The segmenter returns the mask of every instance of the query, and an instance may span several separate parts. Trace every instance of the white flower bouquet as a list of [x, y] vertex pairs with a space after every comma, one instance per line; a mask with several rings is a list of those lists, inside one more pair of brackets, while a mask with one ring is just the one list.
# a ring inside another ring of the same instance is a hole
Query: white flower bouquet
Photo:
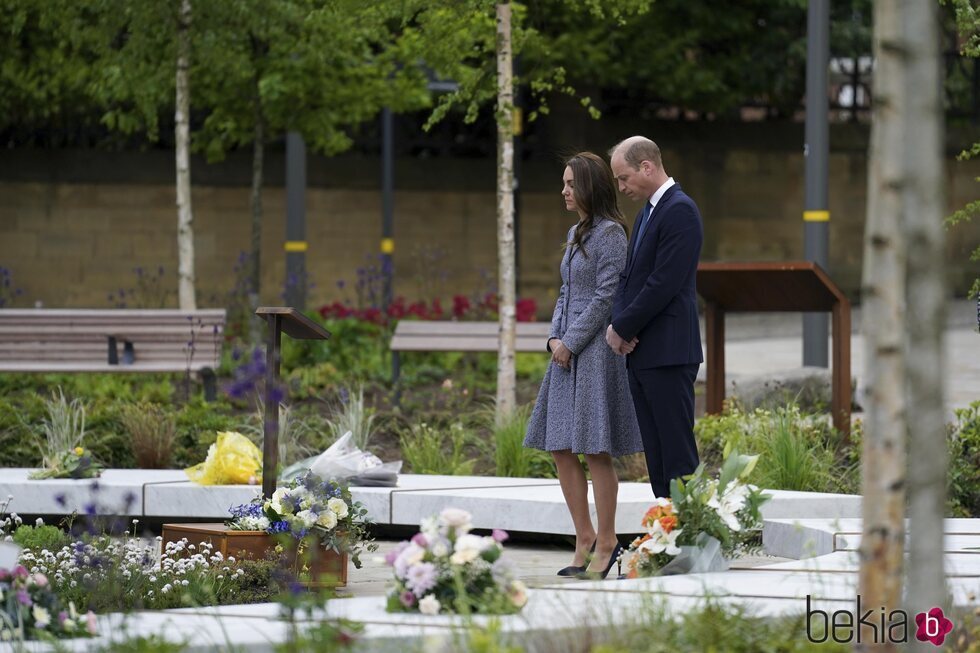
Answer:
[[262, 531], [273, 535], [286, 534], [301, 542], [313, 537], [324, 547], [349, 556], [357, 569], [361, 567], [359, 555], [363, 549], [371, 550], [375, 548], [370, 542], [367, 531], [366, 509], [353, 500], [348, 487], [336, 481], [325, 480], [312, 473], [308, 473], [275, 490], [270, 500], [258, 497], [251, 502], [230, 509], [233, 518], [226, 524], [231, 530]]
[[645, 533], [634, 540], [626, 551], [627, 578], [696, 571], [708, 571], [728, 568], [724, 560], [751, 549], [756, 530], [762, 526], [761, 507], [770, 497], [744, 481], [755, 467], [758, 456], [741, 455], [735, 450], [728, 455], [717, 478], [709, 478], [702, 463], [691, 476], [671, 481], [671, 499], [659, 498], [644, 516], [642, 523]]
[[419, 532], [409, 541], [405, 541], [386, 555], [385, 562], [394, 569], [395, 587], [388, 597], [387, 608], [389, 612], [419, 612], [423, 614], [512, 614], [520, 611], [527, 602], [527, 588], [515, 575], [514, 569], [502, 556], [503, 550], [501, 543], [508, 538], [505, 532], [495, 529], [490, 536], [480, 536], [470, 533], [472, 528], [471, 515], [463, 510], [448, 507], [437, 516], [422, 521]]

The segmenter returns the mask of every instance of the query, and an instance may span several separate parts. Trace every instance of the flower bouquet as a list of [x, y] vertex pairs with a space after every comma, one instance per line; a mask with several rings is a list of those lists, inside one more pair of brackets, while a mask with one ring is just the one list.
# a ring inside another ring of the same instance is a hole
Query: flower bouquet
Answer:
[[388, 597], [387, 608], [388, 612], [419, 612], [426, 615], [445, 614], [511, 614], [519, 612], [527, 602], [526, 585], [516, 578], [512, 567], [502, 556], [503, 550], [501, 544], [508, 537], [504, 531], [494, 530], [490, 536], [479, 536], [469, 533], [472, 527], [470, 514], [463, 510], [448, 507], [437, 516], [423, 520], [419, 532], [409, 541], [405, 541], [386, 555], [385, 562], [394, 569], [395, 587]]
[[342, 583], [346, 578], [346, 557], [350, 557], [356, 568], [361, 568], [360, 554], [362, 550], [376, 550], [376, 545], [371, 542], [367, 532], [366, 509], [352, 499], [349, 489], [336, 481], [324, 480], [311, 472], [295, 479], [287, 486], [278, 488], [270, 499], [256, 498], [250, 503], [231, 508], [232, 519], [227, 522], [229, 530], [258, 532], [275, 537], [279, 543], [277, 551], [286, 553], [298, 571], [304, 556], [312, 559], [311, 570], [317, 575], [317, 561], [323, 558], [324, 551], [340, 555], [340, 563], [335, 562], [331, 565], [340, 572]]
[[728, 455], [717, 478], [708, 478], [703, 464], [685, 480], [675, 479], [671, 482], [671, 499], [659, 498], [643, 517], [644, 534], [633, 541], [624, 554], [627, 559], [627, 579], [665, 574], [713, 571], [727, 569], [726, 559], [752, 549], [754, 531], [762, 526], [761, 507], [770, 497], [744, 481], [755, 467], [758, 456], [741, 455], [735, 450]]
[[0, 642], [22, 641], [31, 639], [85, 637], [96, 635], [96, 620], [93, 612], [79, 613], [73, 602], [63, 609], [46, 576], [39, 573], [32, 574], [21, 564], [11, 569], [0, 568]]
[[46, 461], [47, 467], [29, 473], [29, 479], [36, 480], [61, 478], [74, 479], [99, 478], [104, 468], [93, 458], [92, 453], [79, 445], [72, 449], [62, 452], [54, 460]]

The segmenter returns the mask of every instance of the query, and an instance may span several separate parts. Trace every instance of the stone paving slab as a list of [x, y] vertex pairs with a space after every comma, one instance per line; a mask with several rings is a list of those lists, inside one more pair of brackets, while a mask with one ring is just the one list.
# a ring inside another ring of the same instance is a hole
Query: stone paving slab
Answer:
[[[97, 502], [101, 514], [125, 514], [131, 516], [140, 516], [144, 514], [144, 489], [158, 484], [186, 480], [186, 474], [181, 470], [144, 470], [106, 469], [98, 480], [98, 490], [93, 492], [93, 479], [63, 479], [31, 480], [27, 477], [34, 469], [18, 468], [0, 468], [0, 500], [13, 496], [9, 510], [23, 514], [69, 514], [75, 510], [82, 514], [93, 501]], [[64, 505], [58, 502], [58, 497], [63, 497]]]
[[[763, 546], [766, 552], [772, 555], [797, 559], [826, 555], [838, 551], [852, 551], [858, 549], [861, 537], [861, 519], [766, 519], [763, 529]], [[944, 520], [945, 546], [946, 553], [975, 551], [980, 554], [980, 519], [948, 518]]]
[[[419, 475], [402, 474], [397, 487], [351, 487], [352, 495], [365, 506], [372, 521], [384, 525], [416, 525], [424, 518], [450, 506], [466, 509], [473, 514], [476, 527], [573, 536], [574, 530], [558, 481], [554, 479]], [[133, 497], [128, 515], [159, 519], [226, 519], [230, 507], [246, 503], [261, 493], [260, 486], [239, 485], [201, 486], [188, 480], [182, 470], [106, 470], [99, 482], [99, 514], [120, 514], [127, 496]], [[32, 481], [27, 479], [28, 469], [2, 469], [0, 473], [0, 496], [14, 495], [13, 509], [25, 514], [59, 515], [83, 510], [92, 500], [92, 480], [66, 481]], [[761, 509], [765, 519], [805, 514], [812, 517], [836, 518], [860, 515], [860, 496], [782, 491], [769, 491], [773, 498]], [[620, 483], [616, 530], [622, 533], [635, 533], [653, 498], [649, 485], [642, 483]], [[66, 507], [60, 506], [56, 499], [60, 494], [66, 497]]]

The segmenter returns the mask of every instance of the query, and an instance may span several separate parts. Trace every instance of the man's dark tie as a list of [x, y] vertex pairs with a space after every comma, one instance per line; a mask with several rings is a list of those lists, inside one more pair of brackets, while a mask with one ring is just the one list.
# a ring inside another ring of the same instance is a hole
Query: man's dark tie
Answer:
[[638, 246], [638, 244], [642, 237], [649, 221], [649, 217], [653, 207], [648, 200], [644, 206], [641, 219], [637, 227], [634, 237], [633, 249], [634, 255]]

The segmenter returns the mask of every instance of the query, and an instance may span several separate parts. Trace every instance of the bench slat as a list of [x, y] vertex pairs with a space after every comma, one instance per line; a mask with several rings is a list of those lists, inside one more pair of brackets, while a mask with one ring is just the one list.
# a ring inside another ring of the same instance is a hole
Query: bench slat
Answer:
[[[225, 315], [224, 309], [203, 309], [195, 311], [183, 311], [175, 309], [0, 309], [0, 371], [9, 372], [181, 372], [189, 369], [196, 371], [215, 365], [222, 346]], [[136, 361], [131, 365], [108, 365], [107, 339], [109, 335], [117, 337], [117, 351], [121, 360], [124, 350], [124, 339], [134, 343]], [[187, 347], [193, 339], [195, 351], [188, 366]]]
[[[470, 322], [402, 320], [397, 325], [395, 335], [413, 335], [417, 334], [426, 335], [453, 335], [496, 336], [499, 331], [499, 324], [495, 322]], [[516, 327], [517, 336], [546, 337], [550, 331], [550, 323], [544, 322], [517, 322]]]
[[[499, 324], [495, 322], [414, 321], [400, 321], [389, 345], [392, 351], [447, 351], [470, 352], [497, 352], [499, 345]], [[519, 352], [535, 352], [546, 353], [546, 342], [552, 326], [548, 322], [518, 322], [516, 328], [515, 349]]]
[[[13, 362], [0, 360], [0, 372], [65, 373], [88, 372], [98, 373], [127, 372], [184, 372], [187, 368], [182, 362], [180, 365], [168, 363], [135, 363], [131, 365], [110, 365], [103, 363], [74, 362], [70, 363], [44, 362]], [[204, 368], [212, 367], [212, 364], [196, 361], [190, 366], [191, 371], [197, 372]]]

